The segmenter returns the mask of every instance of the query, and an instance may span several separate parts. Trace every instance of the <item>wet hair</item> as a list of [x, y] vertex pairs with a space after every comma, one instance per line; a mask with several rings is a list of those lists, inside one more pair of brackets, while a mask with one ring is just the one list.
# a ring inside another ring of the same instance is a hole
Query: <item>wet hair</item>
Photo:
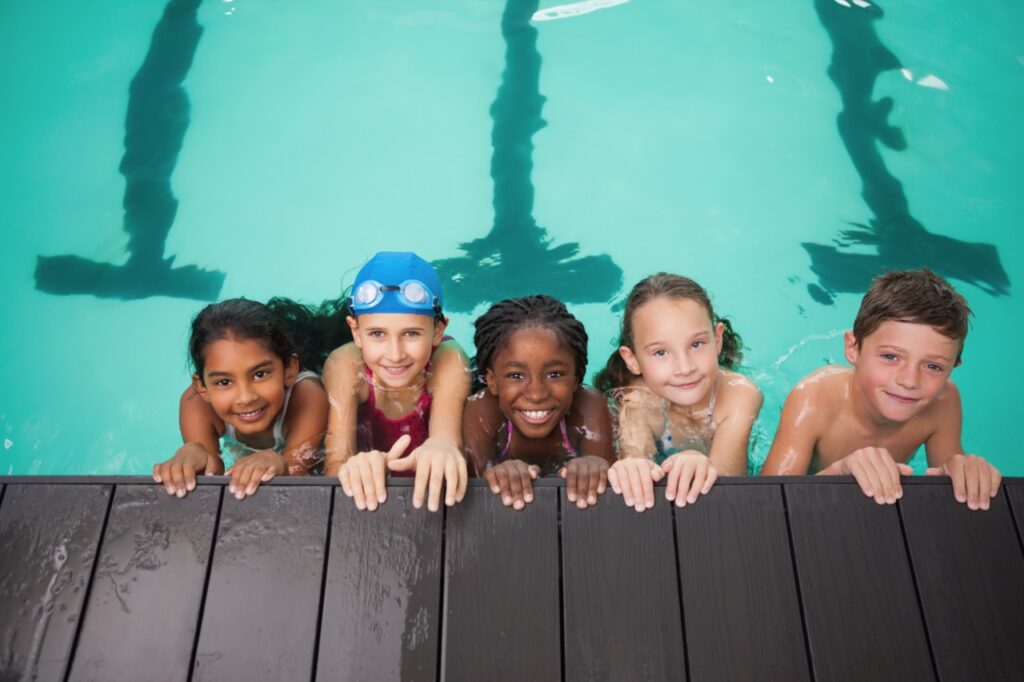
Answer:
[[351, 333], [344, 319], [344, 303], [341, 299], [326, 301], [318, 307], [309, 307], [285, 298], [273, 298], [266, 304], [242, 298], [235, 298], [206, 306], [192, 321], [189, 345], [189, 356], [195, 373], [202, 378], [207, 349], [216, 341], [228, 338], [260, 341], [286, 365], [292, 357], [298, 357], [300, 367], [319, 372], [327, 356], [333, 349], [351, 340]]
[[[730, 320], [716, 317], [709, 297], [704, 288], [690, 278], [663, 272], [659, 272], [640, 281], [633, 287], [626, 301], [618, 347], [624, 346], [633, 349], [634, 343], [633, 319], [638, 309], [650, 301], [662, 297], [679, 300], [694, 300], [707, 310], [713, 325], [721, 322], [724, 327], [721, 350], [718, 357], [719, 365], [732, 370], [739, 365], [742, 359], [742, 339], [733, 329]], [[595, 386], [604, 393], [627, 385], [635, 378], [616, 348], [611, 354], [604, 369], [599, 372], [595, 380]]]
[[853, 325], [853, 333], [859, 347], [864, 339], [886, 321], [895, 321], [929, 325], [943, 335], [959, 343], [956, 361], [959, 365], [963, 347], [968, 331], [969, 317], [973, 314], [965, 298], [944, 279], [928, 268], [919, 270], [891, 271], [875, 278], [863, 298]]
[[476, 355], [473, 362], [474, 366], [475, 390], [480, 388], [483, 376], [492, 365], [498, 353], [506, 348], [513, 333], [525, 328], [539, 328], [548, 329], [555, 333], [560, 343], [570, 349], [573, 355], [577, 382], [582, 383], [586, 372], [588, 336], [582, 323], [573, 316], [561, 301], [546, 295], [535, 295], [521, 298], [508, 299], [493, 305], [475, 321], [474, 343], [476, 348]]

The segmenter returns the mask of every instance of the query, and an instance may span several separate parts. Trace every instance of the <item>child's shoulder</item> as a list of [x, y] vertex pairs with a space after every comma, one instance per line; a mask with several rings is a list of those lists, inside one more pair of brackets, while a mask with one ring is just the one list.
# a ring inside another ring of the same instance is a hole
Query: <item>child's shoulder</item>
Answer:
[[851, 384], [852, 368], [833, 365], [826, 365], [810, 373], [794, 386], [786, 398], [783, 418], [786, 409], [795, 410], [796, 419], [803, 421], [814, 414], [822, 421], [829, 421], [837, 415], [848, 401]]
[[603, 393], [592, 387], [583, 384], [577, 389], [573, 398], [573, 405], [578, 406], [581, 411], [600, 409], [608, 410], [607, 398]]
[[849, 385], [849, 379], [852, 374], [852, 368], [836, 365], [826, 365], [813, 371], [797, 383], [790, 392], [790, 396], [807, 396], [821, 398], [833, 397], [840, 398]]
[[731, 413], [738, 412], [752, 412], [756, 414], [763, 405], [763, 394], [752, 379], [737, 372], [721, 368], [717, 383], [718, 398], [716, 411], [723, 410]]

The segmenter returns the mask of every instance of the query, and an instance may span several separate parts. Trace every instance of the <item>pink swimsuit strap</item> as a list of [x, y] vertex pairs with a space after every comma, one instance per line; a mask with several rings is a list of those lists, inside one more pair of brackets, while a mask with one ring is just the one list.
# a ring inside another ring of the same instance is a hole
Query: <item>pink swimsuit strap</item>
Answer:
[[[572, 446], [568, 437], [565, 417], [563, 416], [559, 424], [562, 437], [562, 442], [568, 458], [573, 458], [577, 456], [577, 452]], [[506, 421], [506, 443], [498, 457], [498, 461], [503, 461], [509, 452], [513, 431], [513, 426], [510, 419]]]

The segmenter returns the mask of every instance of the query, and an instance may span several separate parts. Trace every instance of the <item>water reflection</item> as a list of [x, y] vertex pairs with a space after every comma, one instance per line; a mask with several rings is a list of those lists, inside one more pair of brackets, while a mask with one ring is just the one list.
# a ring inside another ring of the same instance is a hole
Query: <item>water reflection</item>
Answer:
[[496, 98], [490, 111], [493, 121], [491, 174], [494, 184], [494, 222], [491, 230], [485, 237], [459, 245], [464, 255], [438, 261], [434, 264], [445, 283], [446, 310], [457, 312], [470, 312], [480, 303], [543, 292], [569, 303], [605, 302], [611, 299], [622, 287], [622, 272], [609, 255], [578, 257], [579, 243], [569, 243], [553, 246], [545, 228], [539, 226], [533, 216], [534, 188], [532, 181], [532, 136], [546, 125], [541, 113], [545, 97], [538, 92], [542, 59], [537, 49], [537, 31], [530, 22], [539, 5], [538, 0], [507, 0], [500, 27], [506, 43], [506, 64]]
[[71, 255], [38, 258], [35, 276], [37, 290], [55, 294], [89, 294], [104, 298], [135, 299], [158, 295], [203, 300], [217, 300], [225, 274], [192, 266], [173, 267], [174, 257], [164, 258], [165, 243], [175, 218], [178, 202], [172, 191], [170, 180], [190, 121], [190, 103], [182, 84], [188, 74], [202, 31], [197, 21], [197, 11], [201, 0], [170, 0], [154, 32], [145, 60], [131, 83], [125, 127], [125, 151], [119, 169], [126, 181], [123, 227], [129, 238], [127, 262], [121, 266], [94, 261]]
[[[893, 98], [872, 99], [874, 84], [879, 75], [887, 71], [903, 69], [900, 61], [879, 39], [873, 23], [884, 16], [878, 5], [851, 7], [839, 4], [834, 0], [815, 0], [816, 11], [833, 44], [832, 62], [827, 73], [840, 92], [843, 108], [837, 118], [839, 134], [863, 183], [863, 197], [874, 216], [867, 224], [853, 223], [851, 228], [841, 231], [834, 246], [811, 243], [802, 244], [811, 257], [811, 268], [820, 282], [808, 285], [809, 294], [820, 303], [831, 304], [835, 293], [860, 293], [867, 290], [872, 277], [888, 269], [908, 269], [928, 266], [943, 276], [972, 284], [993, 295], [1007, 295], [1010, 281], [994, 245], [965, 242], [929, 232], [911, 213], [902, 185], [886, 166], [878, 144], [900, 152], [908, 147], [902, 131], [888, 123], [888, 117], [893, 108]], [[877, 250], [877, 254], [849, 253], [842, 248], [868, 246]]]

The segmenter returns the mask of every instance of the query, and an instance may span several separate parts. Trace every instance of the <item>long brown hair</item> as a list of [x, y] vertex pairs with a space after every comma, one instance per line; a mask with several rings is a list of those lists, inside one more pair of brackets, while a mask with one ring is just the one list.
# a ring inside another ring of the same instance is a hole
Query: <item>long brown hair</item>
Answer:
[[[663, 272], [659, 272], [642, 280], [633, 287], [627, 299], [622, 320], [622, 325], [618, 346], [634, 347], [633, 318], [637, 310], [649, 301], [661, 297], [672, 299], [696, 301], [706, 309], [714, 325], [720, 322], [724, 325], [721, 350], [717, 359], [720, 366], [730, 369], [737, 367], [742, 359], [742, 339], [733, 329], [730, 321], [716, 316], [706, 290], [693, 280], [685, 277]], [[595, 386], [604, 393], [629, 384], [634, 378], [616, 348], [611, 354], [605, 367], [595, 378]]]

